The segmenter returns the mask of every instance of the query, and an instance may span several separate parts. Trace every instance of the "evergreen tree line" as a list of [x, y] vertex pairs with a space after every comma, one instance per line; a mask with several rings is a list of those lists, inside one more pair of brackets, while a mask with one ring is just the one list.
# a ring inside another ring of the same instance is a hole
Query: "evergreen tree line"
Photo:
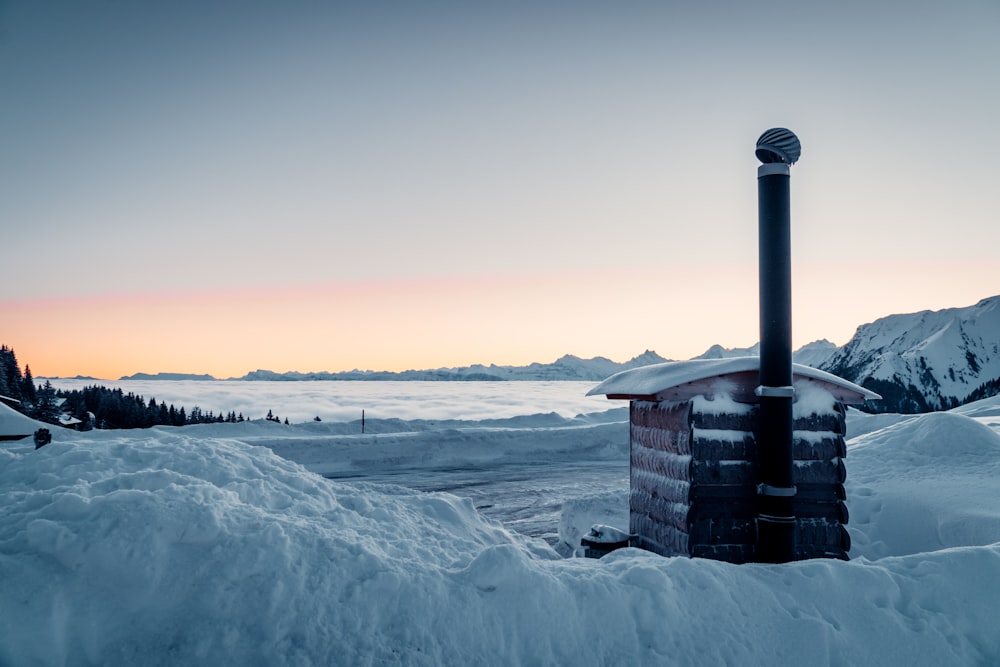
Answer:
[[999, 377], [982, 384], [974, 390], [966, 400], [968, 402], [978, 400], [1000, 394], [1000, 377]]
[[[56, 390], [48, 380], [37, 388], [28, 365], [22, 375], [14, 350], [4, 345], [0, 347], [0, 395], [13, 400], [10, 406], [31, 418], [58, 426], [60, 416], [67, 414], [80, 420], [79, 430], [87, 430], [93, 428], [112, 429], [145, 428], [158, 425], [177, 426], [204, 423], [236, 423], [246, 421], [242, 413], [215, 414], [211, 411], [206, 412], [197, 406], [188, 411], [184, 407], [176, 408], [173, 404], [159, 403], [153, 397], [147, 402], [141, 395], [96, 385], [79, 390]], [[269, 410], [267, 419], [276, 422], [281, 420]]]
[[147, 402], [143, 396], [121, 390], [94, 385], [80, 390], [59, 390], [55, 392], [56, 396], [65, 400], [64, 404], [67, 411], [83, 423], [82, 428], [120, 429], [143, 428], [160, 425], [175, 426], [204, 423], [234, 423], [246, 421], [242, 414], [205, 412], [196, 406], [188, 412], [184, 407], [176, 408], [173, 404], [159, 403], [153, 397]]
[[33, 403], [37, 400], [34, 382], [29, 366], [25, 366], [25, 371], [22, 375], [14, 350], [3, 344], [0, 348], [0, 396], [5, 396], [16, 400]]

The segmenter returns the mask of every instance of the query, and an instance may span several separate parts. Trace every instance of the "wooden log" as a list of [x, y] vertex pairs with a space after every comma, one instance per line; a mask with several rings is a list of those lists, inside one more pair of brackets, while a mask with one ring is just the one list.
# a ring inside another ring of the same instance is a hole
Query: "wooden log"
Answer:
[[694, 405], [689, 401], [660, 403], [644, 401], [632, 401], [630, 405], [630, 423], [645, 427], [683, 431], [692, 428], [750, 431], [754, 429], [757, 418], [757, 408], [749, 405], [745, 411], [707, 411]]
[[[632, 450], [630, 460], [632, 468], [649, 472], [663, 477], [695, 484], [718, 485], [722, 484], [741, 485], [749, 485], [757, 482], [757, 464], [749, 461], [700, 461], [688, 456], [683, 456], [643, 447], [637, 447]], [[811, 462], [804, 462], [802, 478], [811, 481], [825, 481], [816, 478], [825, 472], [821, 465], [828, 462], [818, 462], [813, 466], [804, 465]]]
[[846, 457], [846, 444], [843, 436], [831, 431], [793, 431], [793, 460], [821, 460], [832, 459], [836, 457], [842, 458]]
[[756, 482], [741, 484], [699, 484], [691, 486], [688, 492], [690, 502], [712, 501], [729, 502], [741, 502], [751, 498], [755, 503], [757, 497]]
[[634, 514], [630, 517], [630, 533], [637, 536], [631, 540], [635, 546], [664, 556], [690, 556], [690, 551], [687, 533], [670, 526], [659, 523], [644, 515]]
[[797, 481], [796, 486], [797, 490], [796, 499], [805, 502], [813, 502], [842, 500], [846, 500], [846, 492], [843, 483], [829, 484], [831, 483], [812, 483]]
[[676, 503], [650, 494], [640, 489], [633, 489], [630, 493], [630, 516], [645, 516], [661, 524], [670, 526], [687, 533], [689, 524], [688, 517], [689, 505], [682, 503]]
[[835, 519], [815, 518], [796, 518], [797, 540], [799, 544], [836, 545], [840, 544], [842, 537], [842, 524]]
[[844, 524], [849, 523], [849, 514], [847, 506], [844, 502], [839, 500], [832, 502], [814, 502], [803, 500], [796, 496], [793, 503], [796, 517], [803, 518], [820, 518], [829, 519]]
[[714, 430], [755, 431], [758, 411], [756, 407], [752, 407], [744, 412], [707, 412], [693, 409], [690, 416], [690, 426], [696, 428]]
[[755, 519], [758, 514], [758, 497], [754, 495], [734, 502], [714, 499], [690, 503], [688, 512], [689, 522], [711, 519], [718, 520], [733, 518], [738, 519]]
[[[734, 430], [753, 430], [758, 418], [758, 405], [748, 406], [747, 411], [711, 411], [693, 405], [691, 401], [668, 402], [640, 401], [632, 400], [630, 404], [630, 422], [644, 426], [666, 428], [681, 430], [690, 426], [700, 428]], [[798, 416], [793, 419], [793, 430], [822, 431], [829, 431], [846, 436], [846, 408], [843, 403], [836, 402], [831, 411]]]
[[705, 461], [742, 461], [751, 462], [756, 460], [757, 445], [753, 433], [748, 431], [705, 429], [694, 427], [689, 440], [689, 452], [695, 459]]
[[660, 403], [640, 401], [631, 401], [630, 406], [630, 424], [646, 427], [680, 431], [689, 431], [691, 420], [691, 402], [671, 403]]
[[794, 461], [793, 470], [793, 483], [812, 483], [843, 484], [846, 480], [846, 469], [840, 457], [823, 461]]
[[629, 504], [630, 514], [643, 515], [689, 533], [693, 525], [699, 522], [724, 522], [733, 520], [752, 521], [756, 518], [758, 511], [758, 501], [756, 496], [741, 499], [735, 502], [714, 500], [693, 503], [681, 502], [651, 493], [643, 488], [632, 488], [629, 495]]
[[633, 447], [639, 446], [660, 451], [671, 452], [680, 455], [691, 455], [690, 439], [691, 435], [691, 430], [678, 431], [653, 427], [633, 425], [630, 429], [630, 442]]
[[691, 522], [688, 532], [690, 545], [707, 545], [732, 544], [753, 545], [756, 541], [756, 518], [723, 517], [721, 518], [713, 518], [697, 519]]
[[[701, 503], [718, 503], [722, 505], [744, 503], [755, 504], [758, 497], [755, 483], [743, 484], [692, 484], [686, 481], [670, 479], [644, 471], [633, 469], [630, 474], [630, 485], [632, 489], [641, 490], [673, 502], [681, 502], [690, 504]], [[825, 488], [826, 485], [813, 485], [809, 488], [822, 488], [826, 492], [821, 495], [811, 492], [809, 502], [813, 502], [812, 497], [819, 497], [820, 501], [835, 502], [839, 498], [834, 490]]]
[[746, 461], [701, 461], [692, 459], [690, 466], [691, 483], [696, 484], [710, 484], [743, 485], [755, 483], [758, 478], [758, 471], [756, 462]]
[[828, 431], [833, 432], [839, 435], [846, 435], [846, 408], [843, 403], [835, 402], [833, 411], [819, 414], [801, 415], [793, 420], [793, 430], [816, 431]]
[[669, 452], [642, 447], [634, 447], [631, 452], [630, 459], [630, 465], [635, 469], [647, 471], [663, 477], [689, 482], [693, 481], [691, 476], [692, 458], [688, 456], [682, 456]]
[[633, 468], [630, 474], [630, 492], [642, 492], [669, 502], [684, 503], [690, 503], [692, 499], [690, 482], [668, 478], [646, 471]]
[[[662, 451], [667, 451], [680, 455], [690, 455], [701, 460], [757, 460], [757, 443], [753, 432], [693, 428], [689, 431], [674, 431], [642, 426], [633, 426], [630, 431], [630, 439], [633, 444]], [[794, 431], [792, 457], [797, 460], [814, 460], [846, 457], [846, 444], [843, 436], [830, 431], [824, 432]]]

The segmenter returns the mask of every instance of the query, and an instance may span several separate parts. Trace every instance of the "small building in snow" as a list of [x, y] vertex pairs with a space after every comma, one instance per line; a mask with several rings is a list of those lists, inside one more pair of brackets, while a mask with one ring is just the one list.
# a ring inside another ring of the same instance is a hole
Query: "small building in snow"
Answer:
[[39, 428], [43, 428], [49, 425], [26, 416], [10, 407], [6, 402], [0, 401], [0, 441], [9, 440], [18, 440], [29, 437], [36, 432]]
[[[630, 544], [665, 556], [682, 555], [742, 563], [755, 561], [756, 523], [758, 513], [757, 412], [760, 359], [756, 357], [733, 358], [664, 363], [623, 371], [607, 379], [587, 394], [630, 401]], [[875, 393], [823, 371], [793, 363], [793, 426], [795, 559], [829, 557], [846, 559], [850, 546], [845, 489], [845, 406], [879, 398]]]

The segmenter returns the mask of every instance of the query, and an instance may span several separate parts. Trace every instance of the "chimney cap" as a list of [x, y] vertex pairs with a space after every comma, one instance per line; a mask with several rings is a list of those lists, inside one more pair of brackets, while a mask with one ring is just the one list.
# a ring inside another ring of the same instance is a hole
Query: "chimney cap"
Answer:
[[796, 135], [791, 131], [785, 128], [773, 128], [766, 131], [758, 138], [755, 152], [758, 159], [764, 164], [775, 163], [794, 164], [799, 158], [801, 154], [801, 145]]

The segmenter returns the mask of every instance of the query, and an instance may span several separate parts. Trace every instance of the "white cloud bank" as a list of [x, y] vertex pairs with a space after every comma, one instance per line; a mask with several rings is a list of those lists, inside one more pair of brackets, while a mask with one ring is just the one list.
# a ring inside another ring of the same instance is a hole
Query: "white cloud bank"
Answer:
[[360, 419], [364, 409], [368, 418], [423, 420], [461, 419], [482, 420], [550, 412], [568, 416], [620, 407], [622, 402], [611, 402], [601, 396], [585, 396], [594, 382], [433, 382], [411, 381], [161, 381], [150, 380], [121, 381], [56, 379], [51, 381], [56, 388], [70, 390], [98, 384], [133, 393], [190, 410], [194, 405], [217, 414], [233, 411], [257, 419], [263, 418], [269, 410], [293, 423], [307, 422], [318, 416], [325, 421], [346, 421]]

